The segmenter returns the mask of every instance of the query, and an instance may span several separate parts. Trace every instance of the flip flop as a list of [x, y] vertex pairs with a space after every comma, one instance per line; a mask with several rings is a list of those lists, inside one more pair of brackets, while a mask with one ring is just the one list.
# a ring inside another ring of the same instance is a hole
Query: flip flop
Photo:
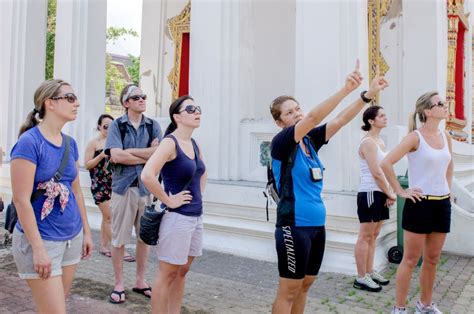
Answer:
[[[113, 290], [109, 297], [109, 302], [115, 304], [120, 304], [125, 302], [125, 291], [119, 291]], [[112, 298], [112, 295], [115, 294], [119, 296], [119, 300], [118, 301]], [[124, 297], [122, 300], [122, 296]]]
[[123, 260], [127, 262], [135, 262], [136, 260], [137, 259], [133, 256], [131, 255], [127, 255], [125, 256], [124, 256]]
[[107, 257], [111, 257], [111, 252], [109, 251], [99, 251], [99, 253]]
[[135, 287], [131, 289], [133, 290], [132, 291], [137, 293], [143, 295], [148, 298], [151, 298], [151, 294], [149, 295], [145, 294], [146, 291], [150, 291], [151, 293], [152, 289], [151, 287], [143, 288], [139, 288]]

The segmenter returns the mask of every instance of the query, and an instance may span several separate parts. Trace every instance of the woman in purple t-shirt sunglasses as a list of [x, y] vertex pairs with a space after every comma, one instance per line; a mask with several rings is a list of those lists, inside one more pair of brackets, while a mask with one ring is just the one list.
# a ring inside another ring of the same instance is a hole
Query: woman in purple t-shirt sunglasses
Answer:
[[[193, 131], [200, 126], [201, 110], [190, 96], [182, 96], [172, 103], [169, 110], [171, 122], [162, 141], [154, 153], [145, 165], [141, 175], [142, 180], [149, 191], [153, 194], [168, 208], [168, 212], [164, 214], [160, 227], [158, 248], [159, 270], [155, 279], [152, 292], [152, 313], [180, 313], [185, 283], [185, 277], [195, 257], [202, 255], [202, 232], [203, 228], [202, 217], [202, 201], [201, 194], [204, 189], [206, 178], [205, 166], [198, 146], [192, 137]], [[164, 185], [164, 190], [156, 179], [160, 171], [162, 176]]]
[[[61, 131], [65, 123], [76, 119], [79, 107], [79, 103], [71, 86], [62, 80], [46, 80], [38, 87], [34, 95], [34, 108], [27, 117], [25, 124], [21, 127], [19, 139], [13, 148], [11, 154], [11, 168], [12, 198], [17, 210], [19, 220], [13, 233], [13, 254], [20, 277], [26, 280], [31, 289], [38, 312], [66, 313], [65, 301], [71, 287], [77, 264], [81, 258], [89, 258], [93, 246], [90, 228], [87, 220], [84, 200], [80, 185], [78, 173], [78, 149], [74, 140], [70, 138], [69, 155], [62, 177], [58, 180], [52, 179], [60, 164], [66, 148], [65, 142], [66, 136]], [[45, 194], [31, 201], [32, 193], [39, 188], [47, 189]]]

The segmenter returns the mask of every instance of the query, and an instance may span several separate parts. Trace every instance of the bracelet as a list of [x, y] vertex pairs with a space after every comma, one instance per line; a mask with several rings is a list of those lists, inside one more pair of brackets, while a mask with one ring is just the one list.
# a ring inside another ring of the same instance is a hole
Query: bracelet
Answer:
[[373, 101], [374, 100], [366, 97], [365, 98], [365, 93], [366, 95], [367, 91], [362, 91], [360, 95], [361, 98], [364, 103], [369, 103]]

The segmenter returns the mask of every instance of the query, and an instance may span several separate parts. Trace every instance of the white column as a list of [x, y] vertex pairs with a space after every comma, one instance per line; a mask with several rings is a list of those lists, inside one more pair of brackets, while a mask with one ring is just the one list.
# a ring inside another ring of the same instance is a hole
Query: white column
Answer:
[[437, 90], [444, 98], [446, 93], [447, 67], [447, 14], [446, 1], [404, 1], [402, 18], [403, 26], [403, 46], [404, 50], [403, 65], [403, 78], [402, 101], [404, 110], [401, 116], [406, 118], [403, 124], [408, 124], [408, 114], [415, 110], [415, 103], [419, 96], [428, 91]]
[[239, 85], [239, 73], [238, 64], [239, 48], [238, 44], [239, 36], [239, 2], [211, 2], [203, 0], [192, 1], [191, 30], [190, 79], [190, 93], [203, 108], [203, 116], [198, 138], [205, 154], [210, 178], [214, 179], [233, 180], [238, 179], [238, 154], [240, 107], [238, 91]]
[[20, 125], [24, 122], [28, 112], [34, 108], [33, 95], [35, 90], [44, 79], [45, 67], [47, 0], [2, 0], [0, 4], [0, 40], [2, 47], [0, 51], [0, 96], [0, 110], [2, 114], [2, 123], [0, 123], [0, 142], [9, 160], [9, 153], [17, 138]]
[[[360, 91], [368, 88], [367, 19], [366, 2], [319, 2], [297, 1], [296, 18], [296, 61], [295, 89], [297, 98], [306, 112], [344, 86], [346, 77], [354, 68], [357, 57], [361, 63], [361, 71], [365, 79], [359, 90], [355, 91], [344, 100], [325, 121], [333, 118], [342, 110], [359, 97]], [[331, 139], [331, 144], [321, 150], [322, 161], [326, 168], [325, 183], [325, 189], [332, 190], [356, 190], [358, 185], [358, 164], [353, 162], [357, 159], [357, 146], [361, 133], [360, 129], [361, 121], [359, 114], [350, 124], [346, 126]], [[336, 21], [345, 21], [342, 24]]]
[[79, 98], [81, 104], [77, 120], [67, 125], [64, 131], [77, 139], [80, 155], [80, 162], [82, 165], [83, 154], [87, 143], [95, 134], [94, 132], [98, 116], [104, 112], [105, 106], [105, 79], [106, 15], [107, 4], [105, 0], [58, 0], [57, 7], [56, 34], [54, 76], [69, 81]]

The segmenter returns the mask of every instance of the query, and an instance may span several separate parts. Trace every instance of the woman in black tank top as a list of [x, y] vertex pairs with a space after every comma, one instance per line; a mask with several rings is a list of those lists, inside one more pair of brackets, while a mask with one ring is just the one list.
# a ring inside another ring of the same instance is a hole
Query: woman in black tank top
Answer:
[[[166, 131], [165, 136], [157, 149], [145, 165], [141, 175], [142, 180], [148, 190], [162, 202], [162, 208], [166, 207], [168, 211], [163, 217], [160, 227], [158, 249], [159, 268], [154, 283], [152, 293], [152, 312], [180, 313], [182, 298], [184, 293], [185, 277], [195, 257], [202, 255], [202, 201], [201, 194], [204, 189], [207, 176], [199, 147], [192, 137], [193, 130], [200, 126], [201, 110], [190, 96], [182, 96], [172, 103], [169, 110], [171, 122]], [[156, 179], [160, 171], [163, 179], [164, 189]]]

